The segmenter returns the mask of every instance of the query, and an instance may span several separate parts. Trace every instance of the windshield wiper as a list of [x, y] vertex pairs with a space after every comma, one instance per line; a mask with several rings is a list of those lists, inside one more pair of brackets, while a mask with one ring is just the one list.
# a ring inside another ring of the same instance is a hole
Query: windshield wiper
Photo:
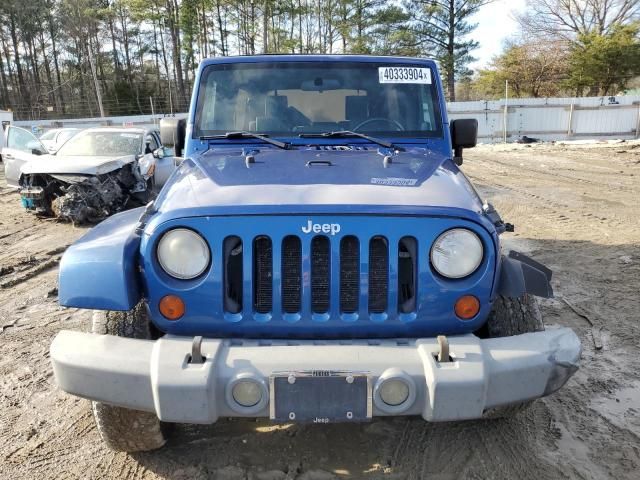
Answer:
[[387, 141], [373, 137], [357, 132], [345, 130], [343, 131], [336, 131], [320, 133], [304, 133], [299, 135], [300, 138], [337, 138], [341, 137], [343, 138], [354, 137], [361, 138], [384, 147], [401, 151], [405, 149]]
[[227, 139], [240, 139], [253, 138], [258, 139], [282, 149], [290, 149], [291, 144], [287, 142], [283, 142], [269, 138], [267, 135], [242, 131], [237, 131], [233, 132], [226, 132], [225, 134], [205, 136], [201, 136], [198, 138], [202, 141], [204, 140]]

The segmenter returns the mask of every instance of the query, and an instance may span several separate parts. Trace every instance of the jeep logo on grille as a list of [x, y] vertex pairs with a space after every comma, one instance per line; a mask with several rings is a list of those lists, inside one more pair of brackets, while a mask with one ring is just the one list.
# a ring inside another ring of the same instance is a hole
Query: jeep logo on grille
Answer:
[[312, 232], [315, 233], [323, 233], [330, 234], [333, 236], [340, 232], [341, 228], [340, 224], [333, 223], [331, 224], [327, 223], [323, 224], [314, 223], [309, 219], [307, 225], [301, 228], [303, 233], [307, 234]]

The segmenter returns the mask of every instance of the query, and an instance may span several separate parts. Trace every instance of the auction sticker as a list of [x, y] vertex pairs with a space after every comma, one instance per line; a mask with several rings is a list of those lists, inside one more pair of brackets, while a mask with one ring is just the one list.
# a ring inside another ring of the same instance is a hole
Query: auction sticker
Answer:
[[378, 68], [379, 74], [379, 83], [394, 83], [417, 84], [431, 84], [431, 71], [429, 68], [409, 67], [395, 67], [387, 66]]

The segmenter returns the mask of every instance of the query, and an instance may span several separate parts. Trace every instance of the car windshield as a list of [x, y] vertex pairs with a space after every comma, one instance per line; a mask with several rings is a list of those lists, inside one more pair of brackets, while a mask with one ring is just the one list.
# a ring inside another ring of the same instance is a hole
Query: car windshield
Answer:
[[79, 130], [62, 130], [56, 139], [57, 143], [61, 144], [65, 142], [70, 138], [77, 134]]
[[442, 122], [433, 71], [423, 64], [390, 64], [375, 62], [267, 62], [211, 65], [203, 71], [196, 112], [194, 137], [208, 136], [236, 131], [255, 132], [272, 136], [293, 137], [308, 134], [349, 130], [374, 136], [401, 137], [436, 137], [442, 135]]
[[58, 132], [58, 130], [49, 130], [41, 135], [39, 138], [41, 139], [39, 140], [53, 140]]
[[113, 156], [138, 155], [142, 153], [142, 133], [135, 132], [105, 131], [91, 131], [77, 134], [65, 143], [58, 152], [58, 156]]

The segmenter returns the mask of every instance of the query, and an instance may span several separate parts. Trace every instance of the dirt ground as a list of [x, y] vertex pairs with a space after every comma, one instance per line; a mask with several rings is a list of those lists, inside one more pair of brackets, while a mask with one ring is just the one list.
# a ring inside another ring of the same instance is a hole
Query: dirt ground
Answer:
[[508, 421], [471, 422], [430, 425], [417, 418], [382, 419], [365, 425], [273, 426], [265, 421], [224, 421], [212, 426], [176, 426], [170, 444], [159, 452], [130, 455], [108, 451], [100, 440], [89, 411], [89, 402], [61, 393], [54, 385], [48, 352], [51, 339], [61, 329], [88, 330], [88, 312], [58, 307], [56, 295], [57, 261], [65, 248], [86, 230], [65, 224], [39, 220], [22, 211], [16, 194], [6, 189], [0, 190], [0, 479], [69, 478], [202, 479], [326, 479], [338, 477], [409, 479], [548, 479], [639, 479], [640, 471], [640, 241], [640, 143], [627, 142], [598, 148], [584, 145], [484, 146], [465, 152], [464, 169], [484, 195], [517, 230], [504, 236], [505, 241], [553, 268], [556, 298], [542, 302], [546, 323], [572, 326], [583, 340], [582, 368], [560, 392], [539, 402], [526, 414]]

